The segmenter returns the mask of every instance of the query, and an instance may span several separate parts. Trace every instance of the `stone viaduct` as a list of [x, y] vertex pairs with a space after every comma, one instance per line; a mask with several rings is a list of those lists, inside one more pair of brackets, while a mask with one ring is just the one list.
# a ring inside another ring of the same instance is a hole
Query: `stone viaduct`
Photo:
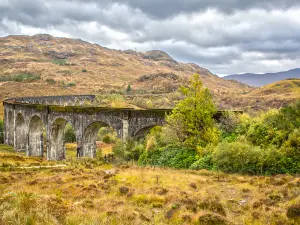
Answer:
[[[131, 108], [110, 108], [90, 106], [84, 106], [84, 102], [92, 102], [96, 99], [94, 95], [73, 95], [71, 96], [56, 96], [34, 97], [26, 97], [6, 99], [3, 103], [4, 107], [4, 134], [5, 144], [13, 146], [18, 151], [25, 151], [28, 156], [38, 156], [42, 157], [45, 151], [47, 152], [46, 157], [49, 160], [61, 160], [65, 159], [64, 135], [64, 130], [67, 123], [72, 125], [76, 135], [77, 146], [81, 146], [80, 157], [96, 157], [96, 139], [98, 131], [102, 126], [110, 126], [116, 131], [119, 138], [126, 140], [129, 138], [137, 137], [156, 125], [163, 125], [165, 122], [165, 114], [171, 111], [167, 109], [139, 110]], [[44, 152], [44, 146], [46, 147]]]

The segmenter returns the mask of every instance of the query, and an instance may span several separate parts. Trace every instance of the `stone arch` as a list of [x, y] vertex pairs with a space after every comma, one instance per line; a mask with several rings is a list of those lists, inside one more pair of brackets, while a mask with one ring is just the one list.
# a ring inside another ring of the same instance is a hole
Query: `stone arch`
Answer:
[[98, 132], [101, 127], [110, 127], [114, 129], [115, 130], [113, 127], [106, 123], [101, 121], [97, 121], [90, 123], [86, 128], [83, 133], [82, 140], [82, 149], [81, 156], [86, 157], [96, 157], [96, 152], [97, 148], [96, 141]]
[[30, 156], [38, 156], [42, 157], [43, 156], [44, 148], [44, 139], [45, 125], [40, 117], [36, 115], [34, 115], [31, 119], [29, 124], [28, 139], [28, 150], [27, 155]]
[[64, 160], [66, 157], [66, 153], [64, 139], [64, 134], [67, 123], [70, 123], [74, 129], [74, 125], [67, 120], [63, 118], [58, 118], [56, 119], [55, 119], [50, 128], [50, 148], [48, 152], [48, 157], [46, 157], [50, 160]]
[[7, 117], [8, 121], [7, 126], [7, 131], [8, 145], [14, 145], [14, 115], [13, 111], [8, 111], [8, 115]]
[[27, 134], [26, 124], [25, 121], [24, 116], [20, 113], [18, 113], [16, 117], [15, 124], [16, 137], [15, 146], [16, 151], [24, 151], [26, 150], [27, 142], [27, 138], [26, 140]]

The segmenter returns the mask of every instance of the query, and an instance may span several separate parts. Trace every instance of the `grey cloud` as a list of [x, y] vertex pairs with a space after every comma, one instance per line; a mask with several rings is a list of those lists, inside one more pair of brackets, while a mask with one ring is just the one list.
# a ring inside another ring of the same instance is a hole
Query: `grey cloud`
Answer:
[[[159, 18], [163, 18], [172, 16], [176, 15], [180, 13], [191, 13], [195, 12], [204, 11], [208, 9], [217, 9], [222, 12], [231, 13], [238, 10], [247, 10], [253, 8], [260, 8], [268, 10], [273, 9], [285, 9], [300, 5], [300, 2], [297, 0], [163, 0], [150, 0], [114, 0], [111, 2], [117, 2], [120, 4], [126, 4], [131, 6], [131, 7], [139, 9], [149, 15]], [[96, 1], [100, 4], [104, 2], [107, 4], [107, 1]]]
[[133, 48], [137, 47], [143, 50], [159, 49], [164, 50], [177, 60], [196, 63], [220, 74], [246, 72], [253, 72], [257, 70], [282, 68], [284, 62], [288, 61], [287, 66], [296, 66], [300, 58], [300, 36], [298, 15], [300, 11], [300, 2], [291, 0], [275, 0], [271, 1], [263, 0], [226, 0], [150, 0], [84, 0], [6, 0], [5, 4], [0, 3], [0, 36], [7, 34], [20, 32], [27, 34], [30, 28], [54, 34], [64, 35], [79, 38], [106, 46], [120, 49]]

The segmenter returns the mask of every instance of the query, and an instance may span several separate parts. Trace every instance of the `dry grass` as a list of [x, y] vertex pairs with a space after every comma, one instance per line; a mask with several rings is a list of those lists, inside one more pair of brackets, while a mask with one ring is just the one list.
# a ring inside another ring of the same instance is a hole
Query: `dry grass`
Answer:
[[[192, 171], [155, 168], [143, 168], [132, 166], [125, 166], [101, 165], [92, 160], [84, 159], [80, 160], [70, 159], [65, 162], [68, 166], [63, 168], [11, 170], [0, 172], [0, 224], [153, 224], [260, 224], [264, 225], [273, 224], [296, 224], [298, 208], [292, 206], [300, 201], [300, 178], [291, 176], [280, 176], [272, 177], [232, 175], [221, 174], [219, 181], [215, 172], [203, 171]], [[19, 153], [14, 153], [5, 147], [1, 146], [1, 154], [23, 157], [22, 165], [37, 159], [24, 157]], [[287, 210], [290, 206], [289, 215], [290, 219], [287, 218]], [[43, 159], [42, 163], [46, 163]]]

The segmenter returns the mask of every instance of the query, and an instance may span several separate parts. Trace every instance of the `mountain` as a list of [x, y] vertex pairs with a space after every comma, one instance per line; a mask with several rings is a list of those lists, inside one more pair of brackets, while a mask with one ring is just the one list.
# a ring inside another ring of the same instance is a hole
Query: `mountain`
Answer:
[[223, 77], [224, 79], [229, 80], [235, 80], [249, 85], [254, 87], [258, 87], [273, 83], [278, 81], [287, 79], [292, 78], [300, 78], [300, 68], [296, 68], [288, 71], [286, 71], [274, 73], [256, 74], [250, 73], [231, 75]]
[[[225, 80], [211, 73], [209, 70], [192, 63], [184, 63], [178, 62], [165, 52], [158, 50], [154, 50], [146, 52], [136, 52], [132, 50], [127, 50], [123, 51], [111, 49], [87, 42], [79, 39], [59, 38], [46, 34], [39, 34], [34, 36], [16, 35], [12, 35], [0, 38], [0, 119], [3, 113], [1, 101], [6, 98], [15, 96], [77, 94], [89, 93], [98, 94], [116, 92], [124, 92], [129, 85], [137, 93], [149, 94], [158, 93], [168, 93], [173, 91], [186, 81], [193, 74], [198, 72], [204, 85], [211, 90], [217, 102], [222, 98], [229, 98], [233, 95], [239, 95], [250, 92], [253, 88], [238, 82]], [[172, 106], [175, 102], [172, 97], [167, 97], [161, 100], [163, 106]]]

